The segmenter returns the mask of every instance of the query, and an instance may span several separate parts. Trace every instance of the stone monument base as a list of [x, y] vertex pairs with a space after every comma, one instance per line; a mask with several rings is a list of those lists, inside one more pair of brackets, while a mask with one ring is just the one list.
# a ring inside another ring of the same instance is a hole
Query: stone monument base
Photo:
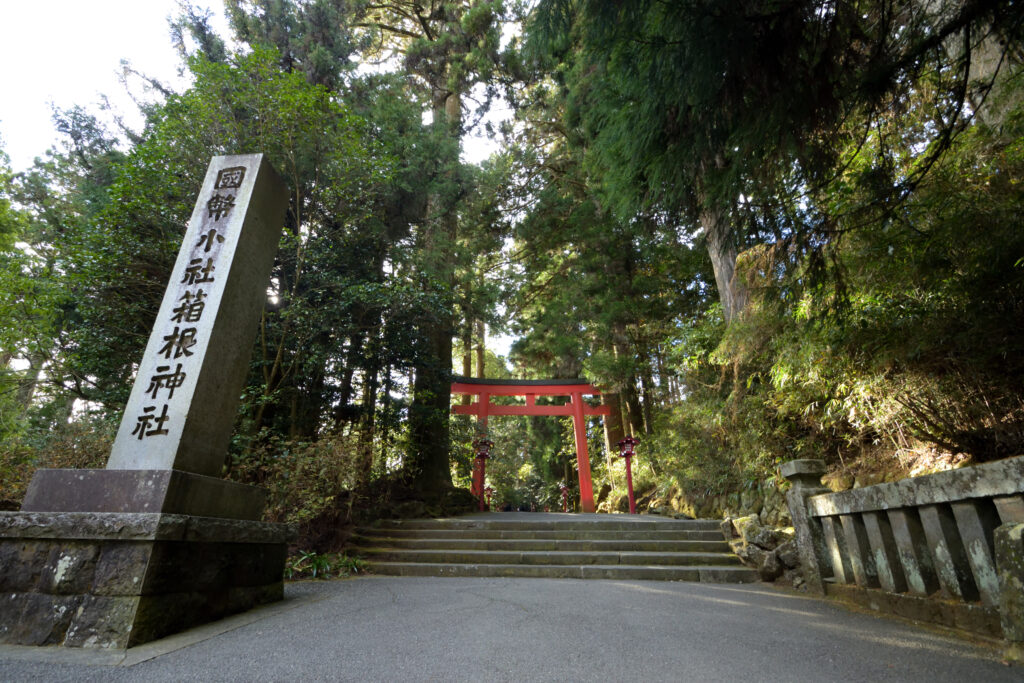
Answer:
[[288, 538], [287, 526], [256, 521], [157, 513], [81, 512], [22, 512], [0, 512], [0, 643], [27, 645], [60, 645], [72, 647], [127, 648], [282, 598], [284, 564]]
[[20, 509], [26, 512], [88, 512], [159, 513], [250, 520], [260, 520], [264, 507], [265, 492], [256, 487], [217, 478], [176, 470], [50, 469], [41, 469], [34, 474]]

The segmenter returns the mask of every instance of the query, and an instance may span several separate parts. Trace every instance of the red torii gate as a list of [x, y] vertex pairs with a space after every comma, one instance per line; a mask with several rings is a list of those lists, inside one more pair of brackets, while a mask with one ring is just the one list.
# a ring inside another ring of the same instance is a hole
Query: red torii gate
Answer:
[[[465, 394], [479, 396], [477, 401], [467, 405], [456, 405], [451, 409], [454, 414], [476, 415], [481, 430], [486, 432], [488, 417], [517, 415], [540, 416], [573, 416], [579, 478], [581, 507], [583, 512], [595, 512], [586, 431], [585, 416], [610, 415], [610, 406], [591, 406], [583, 400], [583, 395], [600, 395], [600, 391], [586, 380], [505, 380], [456, 377], [451, 386], [451, 394]], [[490, 403], [490, 396], [521, 396], [526, 398], [526, 405], [497, 405]], [[570, 402], [564, 405], [536, 405], [536, 396], [569, 396]]]

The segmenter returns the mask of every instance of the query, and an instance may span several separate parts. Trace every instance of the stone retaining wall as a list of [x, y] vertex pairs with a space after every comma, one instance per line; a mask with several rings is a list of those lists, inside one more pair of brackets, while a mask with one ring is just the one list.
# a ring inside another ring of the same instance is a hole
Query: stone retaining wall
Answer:
[[831, 494], [820, 483], [824, 463], [807, 459], [783, 464], [783, 475], [794, 484], [787, 496], [797, 538], [802, 565], [809, 588], [820, 593], [836, 594], [907, 616], [1006, 638], [1009, 656], [1019, 657], [1024, 640], [1024, 457]]
[[673, 489], [663, 498], [656, 498], [649, 503], [650, 511], [658, 511], [664, 508], [670, 508], [671, 512], [682, 514], [695, 519], [723, 519], [728, 517], [735, 518], [757, 515], [761, 523], [776, 527], [788, 527], [791, 523], [790, 516], [784, 493], [774, 486], [767, 485], [739, 492], [709, 496], [691, 496]]

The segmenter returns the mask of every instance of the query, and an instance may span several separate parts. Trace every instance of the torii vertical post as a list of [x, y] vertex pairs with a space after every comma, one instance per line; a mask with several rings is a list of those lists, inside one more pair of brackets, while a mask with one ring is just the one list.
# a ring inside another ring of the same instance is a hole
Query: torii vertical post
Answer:
[[[451, 393], [477, 395], [479, 400], [468, 405], [456, 405], [451, 409], [454, 414], [477, 415], [479, 428], [486, 430], [488, 416], [529, 415], [554, 416], [569, 416], [573, 418], [580, 491], [580, 504], [583, 512], [595, 512], [587, 439], [587, 417], [598, 415], [605, 416], [611, 413], [609, 406], [591, 406], [584, 401], [583, 395], [599, 395], [600, 391], [584, 380], [505, 380], [477, 379], [457, 377], [451, 387]], [[505, 396], [526, 396], [525, 405], [494, 405], [489, 402], [492, 395]], [[567, 396], [571, 400], [565, 405], [536, 405], [535, 398], [539, 396]], [[472, 489], [475, 496], [484, 489], [485, 483], [474, 473]]]
[[[482, 459], [475, 458], [470, 492], [473, 496], [478, 497], [482, 501], [483, 492], [486, 485], [485, 478], [485, 472]], [[477, 414], [477, 425], [478, 439], [486, 439], [488, 428], [488, 419], [489, 393], [483, 392], [480, 395], [480, 410]]]
[[573, 412], [574, 430], [576, 449], [577, 454], [580, 491], [581, 508], [583, 512], [592, 513], [596, 511], [594, 502], [587, 439], [587, 432], [584, 414], [584, 403], [582, 393], [576, 392], [571, 395]]
[[478, 430], [483, 436], [487, 436], [488, 426], [488, 420], [490, 400], [490, 393], [486, 392], [481, 392], [479, 399], [481, 407], [481, 411], [478, 416]]

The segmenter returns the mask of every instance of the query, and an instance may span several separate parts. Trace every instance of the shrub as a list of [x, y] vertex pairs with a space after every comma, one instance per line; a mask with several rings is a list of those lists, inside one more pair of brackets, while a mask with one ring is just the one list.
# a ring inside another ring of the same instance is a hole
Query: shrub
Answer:
[[0, 509], [14, 510], [18, 509], [36, 469], [67, 468], [103, 468], [109, 456], [116, 430], [116, 424], [108, 420], [96, 418], [83, 418], [67, 423], [62, 423], [54, 430], [40, 434], [28, 433], [18, 438], [7, 440], [0, 444]]

